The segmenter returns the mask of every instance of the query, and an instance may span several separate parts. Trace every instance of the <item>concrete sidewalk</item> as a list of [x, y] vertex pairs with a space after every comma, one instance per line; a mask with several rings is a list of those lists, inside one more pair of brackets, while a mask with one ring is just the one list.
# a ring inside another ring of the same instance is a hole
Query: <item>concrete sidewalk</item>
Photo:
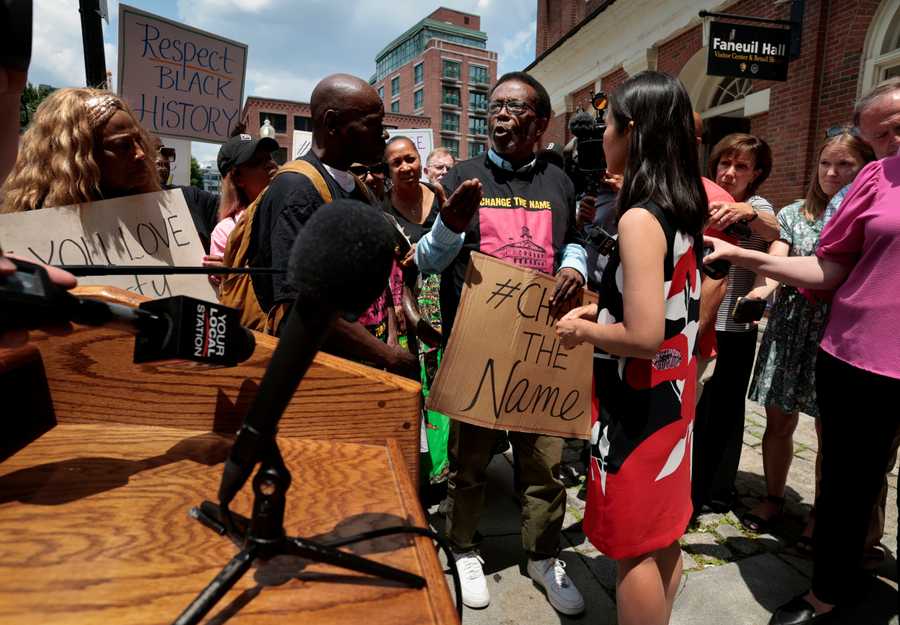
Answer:
[[[814, 497], [816, 438], [813, 419], [803, 414], [795, 436], [795, 457], [789, 474], [785, 515], [766, 536], [745, 533], [735, 513], [702, 515], [682, 540], [685, 573], [671, 620], [672, 625], [766, 625], [773, 609], [809, 587], [812, 563], [791, 548], [803, 527]], [[587, 611], [577, 619], [558, 615], [525, 573], [519, 526], [520, 509], [513, 490], [510, 455], [495, 456], [489, 470], [488, 503], [479, 528], [485, 539], [481, 549], [492, 602], [485, 610], [464, 609], [464, 623], [478, 625], [553, 625], [564, 623], [616, 624], [615, 564], [589, 544], [580, 528], [585, 503], [577, 498], [578, 487], [569, 488], [564, 533], [564, 548], [561, 556], [572, 579], [585, 595]], [[843, 625], [897, 625], [898, 596], [895, 561], [892, 555], [879, 569], [865, 601], [852, 610], [828, 622]], [[765, 413], [761, 406], [748, 401], [743, 451], [737, 482], [741, 505], [738, 514], [754, 505], [765, 492], [760, 440], [765, 427]], [[883, 542], [893, 553], [897, 546], [897, 467], [889, 479], [886, 532]], [[443, 530], [443, 520], [435, 506], [430, 509], [432, 524]]]

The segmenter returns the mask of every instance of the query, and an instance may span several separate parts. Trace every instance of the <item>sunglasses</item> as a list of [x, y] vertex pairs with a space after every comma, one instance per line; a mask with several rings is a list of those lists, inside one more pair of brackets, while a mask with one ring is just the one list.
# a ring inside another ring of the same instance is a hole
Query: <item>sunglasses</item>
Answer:
[[827, 129], [825, 133], [825, 138], [832, 138], [844, 134], [849, 134], [855, 137], [860, 137], [859, 129], [855, 126], [834, 126]]
[[384, 176], [386, 173], [386, 166], [384, 162], [369, 166], [363, 165], [353, 165], [348, 169], [351, 173], [360, 178], [363, 178], [370, 173], [376, 176]]
[[502, 101], [498, 100], [491, 101], [488, 106], [488, 110], [490, 114], [499, 114], [502, 110], [505, 107], [510, 114], [515, 115], [520, 115], [524, 113], [528, 110], [534, 111], [534, 107], [525, 101], [511, 99]]

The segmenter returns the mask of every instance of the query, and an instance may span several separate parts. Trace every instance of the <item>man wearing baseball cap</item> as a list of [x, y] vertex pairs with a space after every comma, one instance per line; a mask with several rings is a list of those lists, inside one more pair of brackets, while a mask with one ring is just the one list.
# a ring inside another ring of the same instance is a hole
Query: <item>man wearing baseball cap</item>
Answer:
[[268, 137], [260, 138], [255, 138], [251, 135], [242, 133], [232, 137], [220, 148], [217, 159], [217, 163], [220, 174], [224, 178], [234, 167], [245, 164], [255, 157], [257, 152], [268, 155], [279, 149], [279, 144], [273, 139]]

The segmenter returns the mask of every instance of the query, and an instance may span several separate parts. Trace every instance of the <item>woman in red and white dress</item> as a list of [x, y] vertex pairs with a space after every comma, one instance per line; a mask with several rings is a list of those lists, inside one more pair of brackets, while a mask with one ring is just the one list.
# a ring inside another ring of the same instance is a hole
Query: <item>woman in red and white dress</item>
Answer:
[[609, 170], [625, 172], [618, 200], [618, 244], [604, 272], [599, 291], [599, 304], [576, 308], [558, 322], [557, 333], [567, 347], [586, 342], [596, 345], [595, 376], [599, 412], [593, 425], [592, 457], [584, 532], [600, 551], [617, 561], [617, 612], [620, 625], [668, 623], [682, 570], [679, 540], [691, 517], [690, 459], [696, 383], [696, 362], [693, 356], [699, 318], [701, 234], [707, 212], [707, 200], [699, 171], [691, 105], [682, 83], [658, 72], [643, 72], [626, 81], [611, 95], [604, 144]]

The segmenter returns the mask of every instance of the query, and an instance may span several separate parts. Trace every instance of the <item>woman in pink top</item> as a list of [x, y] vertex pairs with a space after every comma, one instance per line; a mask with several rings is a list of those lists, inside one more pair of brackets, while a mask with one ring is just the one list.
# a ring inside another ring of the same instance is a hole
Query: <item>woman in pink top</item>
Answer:
[[[279, 148], [277, 142], [270, 138], [254, 139], [250, 134], [238, 134], [227, 141], [220, 149], [217, 162], [222, 180], [222, 190], [219, 211], [219, 222], [211, 233], [210, 254], [203, 258], [203, 266], [221, 266], [229, 237], [244, 211], [266, 188], [277, 170], [277, 165], [272, 157], [272, 152]], [[219, 276], [211, 276], [209, 281], [218, 286]]]
[[741, 249], [721, 241], [708, 239], [715, 249], [706, 262], [722, 258], [792, 286], [834, 292], [831, 313], [820, 344], [816, 370], [816, 387], [822, 428], [820, 493], [817, 502], [817, 521], [814, 532], [815, 561], [811, 591], [778, 608], [769, 625], [810, 623], [839, 604], [859, 598], [863, 549], [869, 517], [880, 492], [882, 477], [890, 460], [890, 447], [900, 423], [896, 400], [900, 393], [900, 235], [900, 155], [871, 163], [861, 171], [836, 215], [825, 225], [815, 256], [781, 257]]

